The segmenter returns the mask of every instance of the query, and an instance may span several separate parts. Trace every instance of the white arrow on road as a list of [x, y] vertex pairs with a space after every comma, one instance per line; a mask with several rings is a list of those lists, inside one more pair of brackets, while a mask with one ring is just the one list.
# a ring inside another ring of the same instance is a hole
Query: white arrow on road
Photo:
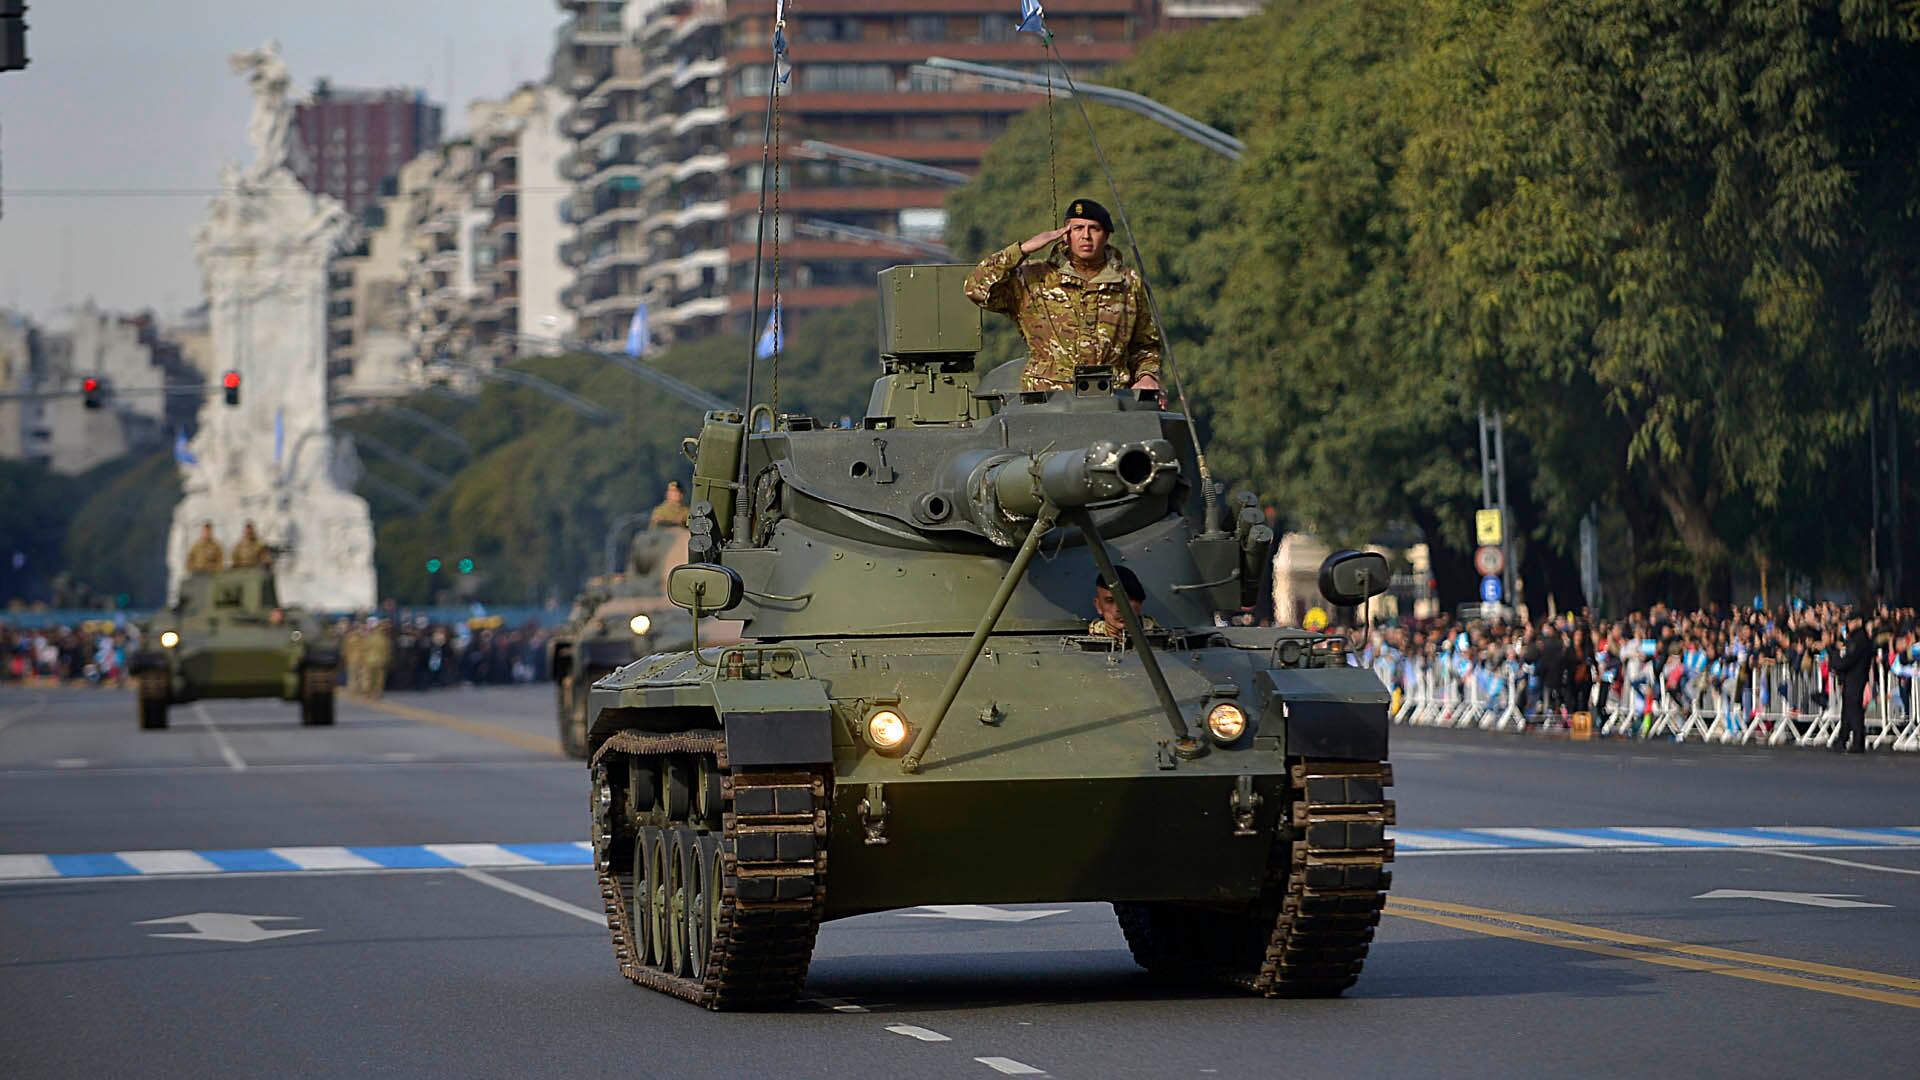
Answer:
[[984, 905], [963, 904], [959, 905], [925, 905], [917, 910], [897, 913], [903, 917], [936, 918], [975, 921], [1002, 922], [1024, 922], [1052, 915], [1066, 913], [1067, 909], [1013, 910]]
[[1892, 905], [1863, 902], [1850, 898], [1858, 894], [1839, 894], [1720, 889], [1694, 896], [1693, 899], [1729, 899], [1734, 898], [1763, 900], [1825, 908], [1888, 908]]
[[272, 921], [292, 921], [299, 917], [202, 912], [192, 914], [147, 920], [134, 925], [150, 925], [183, 923], [191, 927], [193, 932], [157, 933], [151, 937], [243, 943], [249, 943], [316, 932], [318, 929], [267, 929], [257, 924]]

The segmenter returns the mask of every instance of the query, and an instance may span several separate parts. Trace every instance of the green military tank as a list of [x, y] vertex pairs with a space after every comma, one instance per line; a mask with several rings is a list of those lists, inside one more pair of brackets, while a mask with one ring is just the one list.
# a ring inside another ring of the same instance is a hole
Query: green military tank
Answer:
[[687, 650], [692, 641], [692, 619], [665, 599], [665, 571], [685, 562], [687, 531], [681, 527], [646, 529], [632, 537], [626, 573], [592, 578], [574, 602], [568, 622], [548, 641], [549, 670], [556, 685], [556, 715], [562, 751], [578, 759], [586, 756], [588, 690], [596, 680], [635, 660], [663, 651]]
[[302, 725], [325, 726], [334, 723], [334, 696], [339, 660], [339, 652], [319, 620], [299, 607], [279, 607], [271, 570], [265, 566], [189, 575], [181, 583], [178, 600], [170, 609], [157, 613], [143, 628], [143, 647], [128, 660], [136, 684], [142, 729], [166, 729], [170, 705], [212, 698], [276, 698], [300, 703]]
[[[591, 828], [598, 876], [619, 969], [634, 982], [717, 1010], [771, 1006], [796, 995], [822, 920], [928, 904], [1110, 901], [1137, 961], [1156, 974], [1209, 979], [1267, 996], [1336, 996], [1356, 981], [1385, 901], [1391, 859], [1387, 695], [1371, 673], [1347, 665], [1341, 636], [1215, 625], [1214, 612], [1250, 603], [1270, 534], [1249, 504], [1228, 520], [1200, 490], [1191, 423], [1144, 391], [1120, 390], [1108, 369], [1081, 368], [1070, 391], [1019, 393], [1013, 367], [979, 377], [980, 315], [960, 291], [966, 266], [904, 266], [881, 273], [881, 375], [857, 427], [823, 427], [800, 415], [710, 413], [688, 450], [695, 460], [689, 563], [671, 572], [668, 596], [696, 616], [725, 611], [746, 624], [746, 641], [649, 657], [599, 681], [591, 692]], [[1329, 602], [1355, 606], [1386, 588], [1387, 563], [1375, 553], [1336, 552], [1320, 571]], [[1125, 634], [1090, 625], [1097, 576], [1120, 596], [1122, 565], [1144, 583], [1144, 616], [1118, 603]]]

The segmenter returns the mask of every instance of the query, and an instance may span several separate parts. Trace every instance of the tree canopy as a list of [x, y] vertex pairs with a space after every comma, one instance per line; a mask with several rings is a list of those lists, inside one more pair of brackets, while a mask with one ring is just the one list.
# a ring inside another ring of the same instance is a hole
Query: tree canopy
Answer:
[[[1416, 524], [1432, 543], [1443, 599], [1466, 600], [1470, 512], [1479, 502], [1475, 416], [1482, 405], [1507, 417], [1510, 489], [1528, 586], [1579, 601], [1570, 561], [1579, 518], [1593, 507], [1622, 521], [1634, 595], [1691, 580], [1701, 598], [1729, 599], [1731, 575], [1762, 560], [1855, 584], [1865, 579], [1869, 492], [1866, 419], [1877, 399], [1915, 431], [1920, 181], [1912, 160], [1920, 100], [1920, 9], [1910, 4], [1667, 0], [1376, 0], [1274, 3], [1248, 19], [1153, 39], [1136, 61], [1099, 78], [1151, 96], [1241, 137], [1248, 149], [1237, 165], [1135, 115], [1088, 104], [1134, 227], [1219, 473], [1281, 505], [1291, 522], [1338, 540], [1363, 539], [1394, 523]], [[991, 150], [977, 182], [950, 197], [950, 239], [973, 257], [1041, 228], [1051, 168], [1076, 195], [1106, 190], [1073, 103], [1026, 114]]]

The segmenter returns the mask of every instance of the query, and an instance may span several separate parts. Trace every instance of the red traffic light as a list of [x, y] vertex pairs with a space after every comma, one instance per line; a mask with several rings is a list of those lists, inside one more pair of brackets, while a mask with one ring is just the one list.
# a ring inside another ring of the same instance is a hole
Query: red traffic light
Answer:
[[84, 407], [88, 409], [98, 409], [101, 405], [101, 381], [98, 377], [89, 376], [82, 378], [81, 387]]
[[230, 390], [239, 389], [241, 382], [241, 377], [237, 371], [227, 371], [223, 378], [223, 387]]
[[88, 377], [82, 380], [82, 391], [89, 394], [96, 393], [99, 389], [100, 384], [98, 379], [93, 377]]

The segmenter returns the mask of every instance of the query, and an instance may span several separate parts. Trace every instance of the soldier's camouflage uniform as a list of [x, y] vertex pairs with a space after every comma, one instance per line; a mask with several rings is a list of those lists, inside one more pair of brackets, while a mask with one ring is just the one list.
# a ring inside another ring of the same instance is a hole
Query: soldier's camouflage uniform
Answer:
[[188, 574], [207, 573], [216, 573], [222, 570], [224, 565], [224, 551], [217, 541], [203, 536], [195, 541], [188, 553], [186, 561], [186, 570]]
[[271, 560], [269, 549], [257, 540], [243, 536], [234, 546], [229, 556], [231, 567], [236, 568], [260, 567], [269, 565]]
[[[1087, 636], [1109, 638], [1122, 638], [1126, 635], [1124, 628], [1118, 629], [1112, 628], [1103, 618], [1096, 618], [1090, 622], [1087, 631]], [[1140, 613], [1143, 630], [1150, 634], [1161, 629], [1160, 625], [1150, 616]]]
[[1023, 375], [1023, 391], [1070, 388], [1075, 365], [1109, 365], [1127, 386], [1140, 376], [1159, 372], [1162, 346], [1147, 303], [1144, 285], [1137, 271], [1120, 263], [1118, 254], [1109, 248], [1105, 265], [1089, 279], [1076, 272], [1063, 246], [1044, 259], [1029, 260], [1017, 242], [984, 258], [965, 281], [965, 294], [982, 308], [1012, 317], [1032, 352]]

